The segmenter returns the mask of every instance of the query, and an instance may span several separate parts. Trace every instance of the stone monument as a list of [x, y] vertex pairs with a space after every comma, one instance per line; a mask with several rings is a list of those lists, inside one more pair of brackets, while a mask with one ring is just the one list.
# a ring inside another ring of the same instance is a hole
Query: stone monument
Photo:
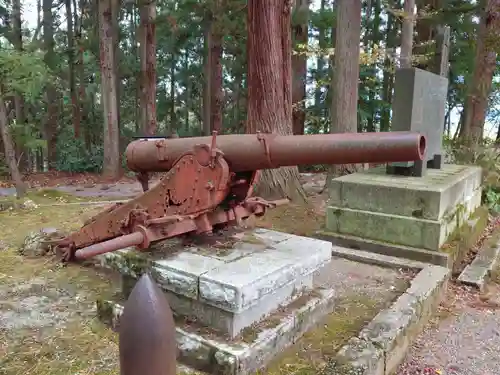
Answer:
[[427, 137], [428, 150], [422, 163], [400, 163], [343, 176], [332, 181], [327, 211], [326, 229], [318, 235], [338, 245], [428, 261], [448, 266], [460, 255], [456, 254], [444, 254], [441, 250], [455, 232], [465, 225], [474, 225], [480, 221], [474, 219], [481, 202], [482, 171], [479, 167], [442, 164], [442, 139], [447, 88], [447, 79], [440, 75], [414, 68], [397, 70], [396, 75], [392, 130], [407, 130], [423, 132]]
[[417, 68], [404, 68], [396, 70], [391, 131], [413, 131], [420, 132], [426, 135], [427, 147], [426, 153], [423, 161], [404, 163], [392, 163], [386, 167], [389, 174], [396, 174], [411, 175], [421, 177], [425, 174], [427, 168], [441, 169], [442, 163], [442, 142], [443, 138], [448, 81], [445, 77]]

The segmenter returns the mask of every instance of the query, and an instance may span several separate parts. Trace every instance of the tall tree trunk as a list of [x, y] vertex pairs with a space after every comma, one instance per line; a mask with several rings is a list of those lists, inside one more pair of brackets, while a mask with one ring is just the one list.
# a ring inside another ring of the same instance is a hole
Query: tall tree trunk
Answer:
[[153, 135], [157, 133], [156, 110], [156, 37], [155, 33], [156, 15], [156, 1], [148, 1], [141, 5], [140, 15], [141, 39], [141, 72], [142, 82], [141, 111], [142, 127], [146, 135]]
[[[22, 30], [21, 7], [21, 0], [13, 0], [12, 5], [12, 20], [13, 28], [12, 36], [14, 48], [19, 51], [23, 51]], [[17, 92], [14, 97], [16, 119], [16, 123], [21, 126], [18, 128], [24, 130], [24, 125], [26, 122], [24, 97]], [[29, 150], [25, 148], [22, 144], [16, 144], [15, 148], [16, 152], [16, 157], [19, 161], [20, 170], [24, 170], [27, 168], [29, 159]]]
[[[78, 52], [76, 56], [76, 73], [78, 77], [78, 109], [80, 121], [80, 124], [88, 125], [86, 105], [87, 98], [86, 91], [86, 79], [83, 59], [84, 51], [84, 45], [82, 41], [82, 26], [84, 10], [84, 4], [85, 0], [79, 0], [77, 5], [77, 0], [73, 0], [74, 33], [75, 45], [77, 46]], [[86, 149], [90, 152], [91, 146], [91, 129], [87, 126], [84, 127], [84, 140]]]
[[211, 85], [212, 69], [211, 65], [212, 61], [210, 57], [210, 48], [212, 35], [211, 30], [212, 19], [208, 18], [206, 22], [204, 33], [204, 67], [203, 102], [203, 135], [210, 135], [211, 125], [211, 101], [212, 97], [211, 92], [212, 92]]
[[[254, 133], [258, 131], [265, 133], [275, 132], [284, 135], [292, 134], [291, 126], [292, 122], [291, 69], [291, 32], [290, 27], [291, 15], [290, 2], [285, 0], [248, 0], [248, 39], [247, 46], [248, 66], [247, 133]], [[280, 196], [286, 196], [298, 201], [305, 201], [305, 193], [301, 186], [297, 167], [264, 170], [258, 184], [255, 189], [255, 193], [268, 198]]]
[[361, 23], [361, 0], [339, 0], [337, 3], [336, 45], [334, 58], [335, 70], [332, 83], [333, 91], [332, 110], [331, 108], [332, 124], [331, 133], [353, 132], [357, 132], [358, 87], [359, 71], [359, 67]]
[[[331, 133], [357, 132], [358, 94], [359, 67], [361, 24], [361, 15], [362, 5], [361, 0], [338, 0], [337, 5], [336, 41], [335, 56], [335, 67], [332, 84], [333, 94], [331, 112]], [[345, 166], [334, 166], [330, 171], [328, 181], [334, 175], [344, 174]]]
[[413, 41], [414, 21], [415, 17], [414, 13], [415, 5], [415, 0], [404, 0], [404, 18], [402, 24], [400, 62], [400, 68], [408, 68], [412, 66], [412, 51]]
[[[211, 131], [216, 131], [220, 133], [222, 129], [222, 114], [224, 99], [223, 82], [222, 56], [223, 52], [222, 41], [223, 35], [221, 31], [221, 26], [218, 18], [214, 18], [213, 22], [211, 23], [209, 43], [209, 55], [211, 70], [210, 76], [211, 86], [211, 98], [210, 102], [211, 116], [211, 122], [210, 127]], [[215, 7], [219, 6], [217, 1]], [[215, 13], [218, 12], [216, 8]]]
[[26, 187], [22, 180], [22, 177], [20, 173], [18, 168], [14, 146], [9, 129], [8, 122], [8, 117], [7, 110], [4, 99], [4, 92], [1, 82], [0, 85], [0, 131], [5, 153], [5, 159], [8, 165], [11, 177], [15, 185], [17, 198], [22, 198], [26, 192]]
[[[380, 124], [380, 131], [388, 131], [390, 128], [390, 106], [392, 102], [392, 93], [394, 76], [393, 69], [393, 65], [390, 57], [388, 54], [384, 60], [384, 64], [382, 88], [382, 95], [383, 105]], [[395, 48], [395, 42], [398, 30], [395, 16], [390, 11], [387, 18], [387, 22], [385, 43], [387, 50]], [[390, 0], [389, 4], [389, 8], [395, 7], [394, 0]]]
[[[113, 41], [114, 49], [114, 56], [115, 88], [116, 86], [115, 98], [117, 110], [117, 121], [118, 131], [120, 131], [120, 108], [121, 110], [120, 100], [121, 82], [122, 82], [120, 70], [121, 51], [120, 48], [120, 16], [121, 0], [111, 0], [112, 14]], [[127, 145], [123, 145], [122, 138], [120, 135], [120, 150], [124, 149]]]
[[418, 57], [418, 68], [426, 70], [430, 70], [430, 68], [432, 61], [431, 57], [433, 46], [430, 42], [436, 39], [439, 24], [428, 15], [443, 8], [444, 4], [444, 0], [417, 0], [416, 3], [419, 17], [417, 18], [416, 27], [416, 36], [415, 43], [413, 47], [413, 54]]
[[[306, 87], [307, 73], [307, 56], [304, 49], [295, 47], [295, 52], [292, 56], [292, 96], [293, 110], [292, 114], [293, 120], [293, 134], [299, 135], [304, 134], [305, 120], [306, 115], [305, 112]], [[307, 47], [308, 41], [308, 24], [309, 0], [295, 0], [295, 7], [294, 11], [296, 22], [292, 27], [293, 33], [293, 41], [295, 46], [301, 45]]]
[[[140, 99], [142, 87], [142, 80], [139, 74], [134, 74], [134, 94], [134, 119], [135, 129], [136, 133], [140, 133], [142, 129], [142, 120], [140, 110]], [[134, 64], [138, 62], [137, 45], [140, 40], [141, 31], [138, 31], [136, 27], [136, 13], [134, 4], [131, 4], [130, 14], [131, 12], [129, 28], [130, 32], [131, 54], [134, 60]]]
[[[329, 69], [328, 75], [330, 83], [324, 106], [328, 106], [328, 113], [330, 116], [329, 121], [324, 120], [324, 132], [328, 133], [332, 131], [331, 116], [331, 105], [333, 98], [333, 93], [334, 89], [332, 85], [334, 74], [335, 76], [335, 54], [333, 53], [328, 57]], [[335, 24], [331, 26], [330, 36], [331, 45], [334, 51], [336, 46], [337, 27]], [[333, 10], [336, 14], [337, 10], [337, 6], [338, 2], [336, 1], [333, 5]], [[327, 112], [326, 109], [325, 107], [325, 112]]]
[[497, 52], [498, 40], [500, 40], [500, 0], [487, 0], [486, 9], [481, 18], [476, 46], [476, 52], [473, 76], [469, 86], [469, 91], [467, 95], [464, 126], [464, 137], [468, 144], [472, 146], [478, 145], [482, 140], [484, 128], [488, 107], [489, 96], [491, 92], [493, 76], [497, 65]]
[[[324, 113], [324, 107], [321, 100], [322, 96], [322, 88], [324, 85], [323, 78], [324, 80], [324, 73], [325, 61], [324, 56], [320, 53], [317, 58], [317, 66], [315, 79], [316, 83], [314, 101], [316, 109], [316, 115], [319, 120], [323, 119]], [[322, 23], [319, 28], [318, 40], [318, 44], [321, 51], [323, 51], [327, 47], [326, 42], [326, 29]], [[321, 0], [320, 7], [320, 11], [322, 14], [325, 10], [327, 0]]]
[[121, 172], [119, 146], [118, 111], [116, 99], [116, 79], [115, 72], [113, 35], [112, 6], [112, 0], [99, 0], [99, 25], [100, 47], [101, 89], [104, 117], [104, 157], [103, 174], [107, 177], [115, 179], [119, 177]]
[[[366, 119], [366, 132], [375, 132], [375, 106], [371, 103], [374, 103], [375, 87], [374, 81], [372, 77], [375, 77], [376, 71], [373, 64], [370, 64], [367, 68], [368, 76], [363, 85], [368, 89], [368, 100], [365, 106], [367, 118]], [[372, 46], [376, 44], [376, 35], [377, 31], [375, 28], [376, 17], [372, 18], [372, 9], [375, 5], [373, 1], [369, 1], [365, 6], [366, 17], [365, 30], [363, 41], [364, 48], [367, 54], [373, 51]], [[363, 131], [363, 124], [358, 115], [358, 131]]]
[[175, 77], [176, 71], [176, 62], [174, 53], [172, 53], [172, 59], [170, 69], [170, 121], [168, 125], [167, 133], [170, 134], [176, 126], [176, 98], [175, 91], [176, 75]]
[[[380, 31], [380, 18], [382, 9], [381, 0], [374, 0], [373, 5], [374, 17], [373, 15], [372, 36], [372, 42], [373, 50], [377, 46], [381, 47], [382, 35]], [[368, 131], [373, 131], [374, 133], [377, 129], [377, 119], [380, 119], [380, 106], [370, 104], [375, 102], [376, 92], [377, 90], [375, 81], [373, 81], [369, 96], [369, 101], [372, 111], [369, 124], [368, 125]], [[372, 76], [375, 77], [377, 73], [377, 68], [376, 63], [371, 66], [370, 71]]]
[[205, 79], [204, 90], [204, 134], [208, 135], [215, 130], [219, 132], [222, 128], [222, 110], [224, 98], [223, 89], [222, 58], [223, 49], [222, 46], [222, 40], [221, 25], [217, 16], [219, 9], [219, 1], [215, 1], [208, 13], [207, 18], [207, 27], [205, 31], [205, 40], [206, 56], [204, 70]]
[[[46, 99], [48, 111], [44, 126], [44, 131], [47, 142], [47, 158], [49, 170], [54, 169], [57, 155], [57, 131], [58, 109], [57, 92], [55, 86], [49, 83], [46, 92]], [[56, 65], [56, 60], [57, 58], [54, 49], [55, 42], [53, 35], [53, 14], [52, 12], [53, 0], [43, 0], [43, 23], [44, 45], [45, 55], [44, 59], [47, 66], [52, 70]]]
[[65, 0], [66, 13], [67, 23], [67, 40], [68, 48], [67, 52], [68, 56], [69, 83], [72, 108], [73, 126], [75, 138], [80, 138], [80, 128], [81, 124], [80, 113], [80, 108], [78, 100], [78, 95], [76, 89], [75, 77], [74, 54], [75, 49], [74, 44], [73, 21], [72, 11], [71, 4], [71, 0]]

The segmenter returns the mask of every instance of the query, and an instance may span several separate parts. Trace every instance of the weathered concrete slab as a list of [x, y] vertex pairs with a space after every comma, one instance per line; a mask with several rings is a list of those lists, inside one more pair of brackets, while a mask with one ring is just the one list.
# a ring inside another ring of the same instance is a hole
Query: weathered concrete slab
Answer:
[[[315, 233], [315, 237], [324, 240], [330, 241], [334, 246], [333, 255], [343, 256], [334, 252], [336, 248], [343, 249], [340, 251], [347, 254], [345, 258], [361, 261], [365, 258], [372, 258], [373, 255], [367, 256], [367, 251], [376, 255], [400, 258], [402, 262], [409, 260], [443, 266], [451, 268], [452, 264], [452, 260], [450, 254], [401, 245], [392, 244], [385, 242], [372, 240], [354, 236], [344, 235], [323, 230]], [[347, 249], [352, 250], [346, 253]]]
[[445, 164], [441, 170], [430, 169], [424, 177], [415, 177], [386, 175], [384, 167], [371, 168], [365, 171], [336, 178], [331, 181], [332, 187], [329, 192], [329, 204], [332, 206], [357, 210], [434, 220], [438, 220], [451, 213], [455, 206], [471, 199], [477, 191], [481, 189], [481, 178], [482, 172], [480, 167]]
[[[352, 298], [369, 298], [386, 305], [401, 293], [407, 283], [401, 278], [398, 270], [357, 263], [343, 259], [333, 259], [327, 266], [314, 273], [314, 288], [312, 293], [305, 295], [291, 304], [280, 309], [243, 332], [235, 338], [222, 337], [208, 328], [186, 323], [182, 319], [178, 320], [177, 340], [180, 352], [179, 361], [199, 371], [216, 374], [249, 374], [263, 368], [279, 353], [299, 340], [302, 335], [333, 310], [337, 302]], [[104, 312], [102, 318], [115, 325], [119, 324], [120, 307], [114, 303], [106, 303], [100, 305], [100, 311]], [[353, 307], [359, 305], [353, 301]]]
[[500, 258], [500, 243], [497, 243], [493, 246], [485, 246], [480, 250], [471, 264], [467, 265], [458, 278], [458, 282], [475, 287], [482, 291], [498, 265]]
[[[176, 339], [179, 351], [179, 360], [194, 368], [214, 374], [251, 374], [264, 366], [278, 352], [289, 346], [315, 324], [319, 319], [332, 310], [335, 294], [333, 289], [323, 290], [316, 291], [303, 306], [286, 310], [267, 324], [271, 327], [254, 332], [250, 332], [250, 340], [242, 341], [228, 342], [218, 337], [208, 334], [202, 334], [190, 331], [181, 325], [176, 327]], [[107, 316], [108, 321], [116, 329], [119, 325], [119, 320], [123, 310], [122, 304], [106, 301], [98, 306], [99, 312], [102, 317]]]
[[361, 331], [357, 337], [353, 337], [338, 353], [327, 366], [325, 373], [330, 375], [392, 375], [403, 360], [410, 345], [415, 338], [421, 331], [440, 301], [452, 271], [444, 267], [429, 265], [422, 270], [413, 280], [409, 289], [395, 301], [389, 309], [382, 311]]
[[445, 243], [456, 228], [461, 226], [481, 204], [481, 168], [446, 164], [442, 170], [430, 170], [425, 177], [388, 176], [383, 169], [378, 168], [333, 179], [326, 221], [327, 231], [340, 234], [435, 251]]
[[375, 265], [390, 268], [398, 268], [418, 270], [425, 268], [427, 264], [423, 262], [416, 261], [399, 257], [395, 257], [379, 254], [358, 250], [354, 250], [338, 246], [334, 246], [332, 250], [332, 255], [335, 257], [339, 257], [353, 261]]
[[[168, 295], [172, 309], [178, 315], [190, 318], [227, 334], [231, 337], [237, 336], [241, 331], [312, 288], [313, 273], [330, 261], [332, 244], [330, 242], [262, 229], [255, 229], [245, 233], [245, 237], [233, 244], [230, 248], [216, 249], [201, 246], [184, 248], [180, 252], [170, 248], [171, 253], [163, 256], [155, 255], [155, 259], [149, 259], [147, 267], [156, 281]], [[129, 290], [138, 275], [130, 265], [130, 256], [149, 256], [130, 249], [104, 255], [101, 259], [103, 265], [113, 268], [132, 280], [123, 280]]]

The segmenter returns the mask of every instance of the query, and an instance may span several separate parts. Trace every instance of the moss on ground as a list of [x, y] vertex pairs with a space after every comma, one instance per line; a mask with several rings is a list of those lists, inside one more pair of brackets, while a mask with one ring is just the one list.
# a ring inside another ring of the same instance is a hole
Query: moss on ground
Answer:
[[[0, 374], [17, 375], [22, 373], [32, 375], [102, 374], [117, 374], [117, 349], [116, 338], [113, 332], [98, 322], [93, 311], [96, 298], [102, 295], [104, 291], [112, 289], [108, 278], [95, 270], [77, 265], [62, 266], [59, 262], [49, 258], [27, 259], [17, 254], [17, 249], [29, 232], [38, 230], [44, 227], [54, 227], [66, 230], [78, 229], [82, 224], [83, 220], [101, 209], [76, 205], [60, 206], [49, 206], [53, 202], [62, 203], [82, 200], [57, 192], [32, 192], [26, 197], [41, 206], [34, 208], [0, 212], [0, 237], [3, 247], [0, 251], [0, 314], [3, 325], [0, 337]], [[38, 322], [45, 322], [33, 324], [32, 317]]]
[[259, 227], [290, 233], [302, 236], [311, 236], [323, 227], [325, 219], [325, 215], [321, 214], [311, 206], [304, 206], [293, 204], [280, 206], [267, 212], [264, 216], [257, 219], [255, 224]]
[[287, 350], [276, 360], [270, 365], [265, 373], [269, 375], [311, 375], [321, 373], [322, 368], [326, 365], [328, 359], [334, 357], [338, 350], [353, 336], [357, 335], [362, 328], [385, 306], [387, 302], [376, 301], [368, 296], [358, 295], [350, 297], [346, 297], [338, 302], [334, 311], [326, 317], [324, 321], [314, 329], [306, 333], [297, 344]]
[[[3, 302], [10, 306], [0, 306], [0, 317], [12, 327], [3, 330], [0, 342], [0, 363], [1, 373], [7, 375], [16, 374], [51, 375], [84, 373], [93, 374], [117, 374], [116, 365], [117, 351], [116, 339], [113, 333], [94, 318], [93, 307], [95, 299], [105, 291], [112, 290], [109, 280], [92, 269], [81, 267], [77, 265], [64, 267], [54, 261], [45, 258], [27, 259], [17, 255], [13, 248], [0, 252], [0, 295]], [[45, 322], [40, 325], [30, 326], [30, 316], [35, 316]], [[8, 313], [12, 311], [18, 314], [14, 317]], [[24, 309], [29, 308], [28, 315]]]
[[[0, 317], [10, 310], [16, 310], [24, 298], [43, 295], [50, 299], [48, 310], [53, 316], [54, 324], [48, 324], [42, 327], [18, 327], [3, 329], [0, 338], [0, 374], [15, 375], [22, 373], [29, 375], [52, 375], [81, 374], [118, 375], [118, 351], [116, 334], [98, 321], [95, 312], [95, 301], [114, 293], [109, 277], [93, 269], [76, 265], [63, 266], [54, 260], [47, 258], [26, 259], [15, 252], [28, 233], [46, 227], [53, 227], [63, 230], [74, 230], [79, 228], [87, 218], [101, 211], [103, 207], [94, 207], [73, 205], [63, 206], [52, 206], [54, 202], [59, 203], [85, 201], [90, 199], [74, 197], [54, 190], [31, 192], [27, 198], [38, 204], [37, 208], [0, 212], [0, 236], [6, 247], [0, 254]], [[344, 343], [377, 314], [382, 302], [372, 300], [367, 296], [356, 296], [339, 301], [334, 312], [317, 328], [309, 332], [295, 345], [274, 362], [266, 373], [273, 375], [284, 374], [314, 374], [324, 365], [326, 357], [333, 356]], [[291, 204], [271, 210], [263, 217], [256, 220], [256, 226], [302, 235], [310, 235], [322, 228], [324, 217], [311, 208]], [[10, 292], [17, 286], [31, 283], [35, 280], [44, 280], [41, 290], [31, 290], [22, 294]], [[35, 305], [33, 310], [36, 314], [38, 309]]]

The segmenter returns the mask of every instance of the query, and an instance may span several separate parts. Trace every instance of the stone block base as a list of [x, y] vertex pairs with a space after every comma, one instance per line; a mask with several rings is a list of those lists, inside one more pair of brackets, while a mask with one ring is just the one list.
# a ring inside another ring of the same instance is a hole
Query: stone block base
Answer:
[[[334, 289], [317, 289], [302, 295], [301, 298], [275, 312], [265, 319], [254, 325], [243, 330], [240, 336], [235, 339], [224, 338], [210, 330], [205, 328], [198, 329], [192, 325], [177, 321], [176, 332], [176, 339], [179, 352], [178, 358], [181, 363], [197, 370], [213, 374], [236, 375], [251, 374], [265, 367], [274, 356], [294, 343], [334, 308], [335, 294]], [[111, 301], [102, 301], [97, 304], [98, 314], [101, 320], [116, 329], [123, 310], [123, 304]]]
[[387, 175], [384, 168], [374, 168], [370, 170], [341, 177], [333, 180], [327, 212], [326, 231], [335, 233], [421, 249], [437, 251], [445, 244], [455, 229], [461, 226], [481, 204], [481, 169], [477, 167], [453, 165], [444, 165], [442, 170], [428, 170], [424, 177], [412, 177]]
[[228, 243], [221, 247], [212, 247], [205, 245], [185, 247], [178, 245], [170, 246], [166, 254], [160, 249], [149, 252], [141, 253], [131, 249], [105, 254], [101, 259], [101, 264], [119, 271], [122, 276], [123, 295], [126, 299], [138, 276], [134, 264], [140, 264], [143, 268], [140, 273], [149, 271], [160, 287], [165, 291], [174, 314], [197, 322], [232, 338], [236, 337], [244, 329], [258, 322], [280, 307], [289, 303], [312, 289], [314, 272], [330, 262], [332, 245], [330, 242], [262, 229], [254, 229], [250, 231], [238, 233], [237, 238], [226, 238]]

